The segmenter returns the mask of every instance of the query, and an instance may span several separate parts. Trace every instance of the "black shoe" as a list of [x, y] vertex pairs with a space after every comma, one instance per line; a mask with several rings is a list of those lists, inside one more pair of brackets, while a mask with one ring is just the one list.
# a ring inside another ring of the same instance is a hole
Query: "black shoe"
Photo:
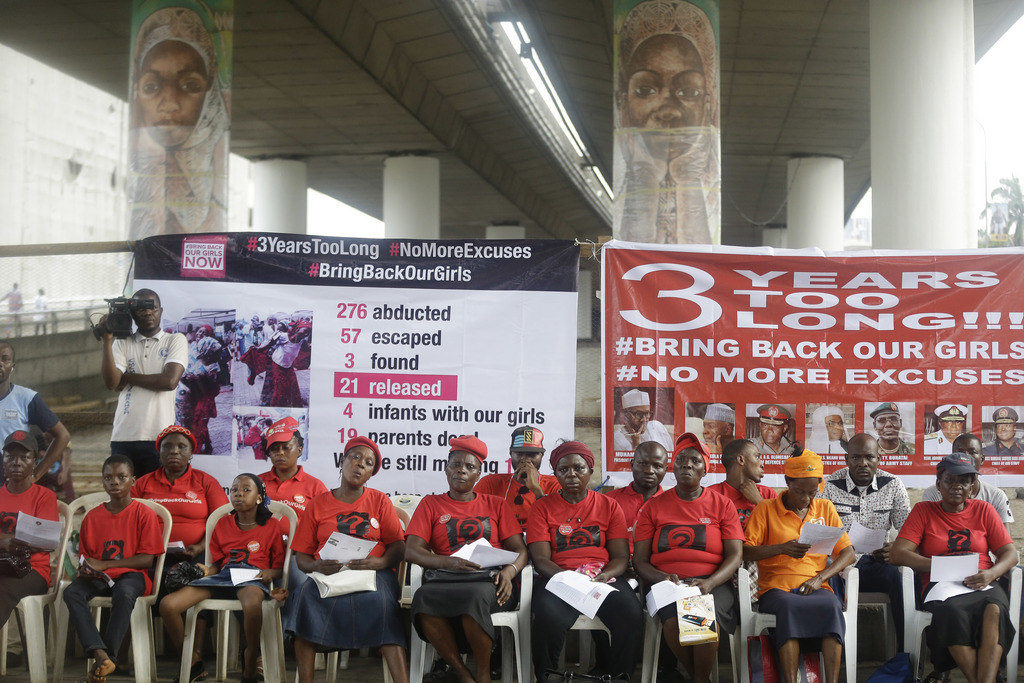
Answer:
[[199, 661], [192, 665], [189, 676], [189, 682], [192, 683], [206, 679], [208, 675], [208, 673], [205, 668], [203, 661]]
[[443, 662], [443, 660], [439, 660], [440, 665], [435, 665], [434, 669], [429, 673], [423, 676], [423, 683], [457, 683], [458, 678], [453, 668], [449, 665]]
[[6, 657], [6, 668], [20, 668], [23, 664], [23, 655], [19, 653], [7, 652]]

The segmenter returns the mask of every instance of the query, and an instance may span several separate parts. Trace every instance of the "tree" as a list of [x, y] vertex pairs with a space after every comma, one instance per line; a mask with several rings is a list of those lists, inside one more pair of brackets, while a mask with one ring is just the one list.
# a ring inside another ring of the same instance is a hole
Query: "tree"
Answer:
[[1014, 174], [1011, 177], [1000, 179], [1000, 185], [992, 190], [990, 197], [993, 201], [989, 203], [987, 209], [990, 213], [997, 204], [1004, 202], [1007, 204], [1007, 234], [1014, 235], [1010, 243], [1014, 246], [1024, 245], [1024, 192], [1022, 192], [1021, 182]]

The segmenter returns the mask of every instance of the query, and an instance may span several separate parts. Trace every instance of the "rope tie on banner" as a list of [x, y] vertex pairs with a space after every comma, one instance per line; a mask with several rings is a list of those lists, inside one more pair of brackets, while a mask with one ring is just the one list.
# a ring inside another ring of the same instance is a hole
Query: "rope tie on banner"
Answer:
[[574, 245], [578, 247], [583, 247], [584, 249], [589, 249], [589, 254], [585, 256], [588, 260], [599, 261], [598, 253], [601, 247], [602, 246], [590, 239], [581, 240], [577, 237], [574, 241]]

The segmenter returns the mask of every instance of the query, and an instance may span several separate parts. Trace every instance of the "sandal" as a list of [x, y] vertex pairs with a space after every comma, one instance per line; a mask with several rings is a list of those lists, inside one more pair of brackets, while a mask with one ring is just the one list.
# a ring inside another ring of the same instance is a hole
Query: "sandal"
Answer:
[[116, 665], [111, 659], [107, 659], [100, 663], [95, 664], [93, 668], [88, 674], [88, 679], [90, 683], [106, 683], [106, 677], [114, 672]]
[[194, 683], [198, 681], [206, 679], [208, 675], [204, 663], [200, 660], [192, 665], [189, 676], [189, 683]]

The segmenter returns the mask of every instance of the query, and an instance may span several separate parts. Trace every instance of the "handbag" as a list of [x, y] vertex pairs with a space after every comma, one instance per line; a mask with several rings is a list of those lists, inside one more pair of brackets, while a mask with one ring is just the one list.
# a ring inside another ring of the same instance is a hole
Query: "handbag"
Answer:
[[377, 591], [375, 570], [357, 570], [344, 568], [329, 576], [319, 572], [312, 572], [307, 576], [314, 581], [322, 598], [334, 597], [358, 592]]
[[162, 584], [162, 589], [168, 593], [176, 591], [205, 576], [205, 572], [196, 561], [188, 560], [177, 563], [168, 570], [165, 575]]
[[[766, 683], [780, 683], [782, 678], [773, 638], [767, 635], [748, 636], [748, 661], [750, 680]], [[800, 655], [798, 675], [797, 680], [801, 683], [821, 683], [823, 679], [821, 672], [820, 659], [818, 653], [804, 653]]]
[[423, 583], [439, 583], [494, 582], [500, 570], [492, 568], [493, 569], [486, 569], [466, 571], [461, 571], [442, 569], [425, 569], [423, 573]]
[[7, 576], [17, 578], [23, 578], [29, 574], [32, 570], [31, 561], [31, 554], [28, 548], [24, 546], [16, 545], [12, 549], [4, 551], [0, 551], [0, 576]]
[[901, 652], [885, 662], [882, 666], [875, 670], [868, 679], [867, 683], [913, 683], [915, 679], [912, 670], [909, 652]]

